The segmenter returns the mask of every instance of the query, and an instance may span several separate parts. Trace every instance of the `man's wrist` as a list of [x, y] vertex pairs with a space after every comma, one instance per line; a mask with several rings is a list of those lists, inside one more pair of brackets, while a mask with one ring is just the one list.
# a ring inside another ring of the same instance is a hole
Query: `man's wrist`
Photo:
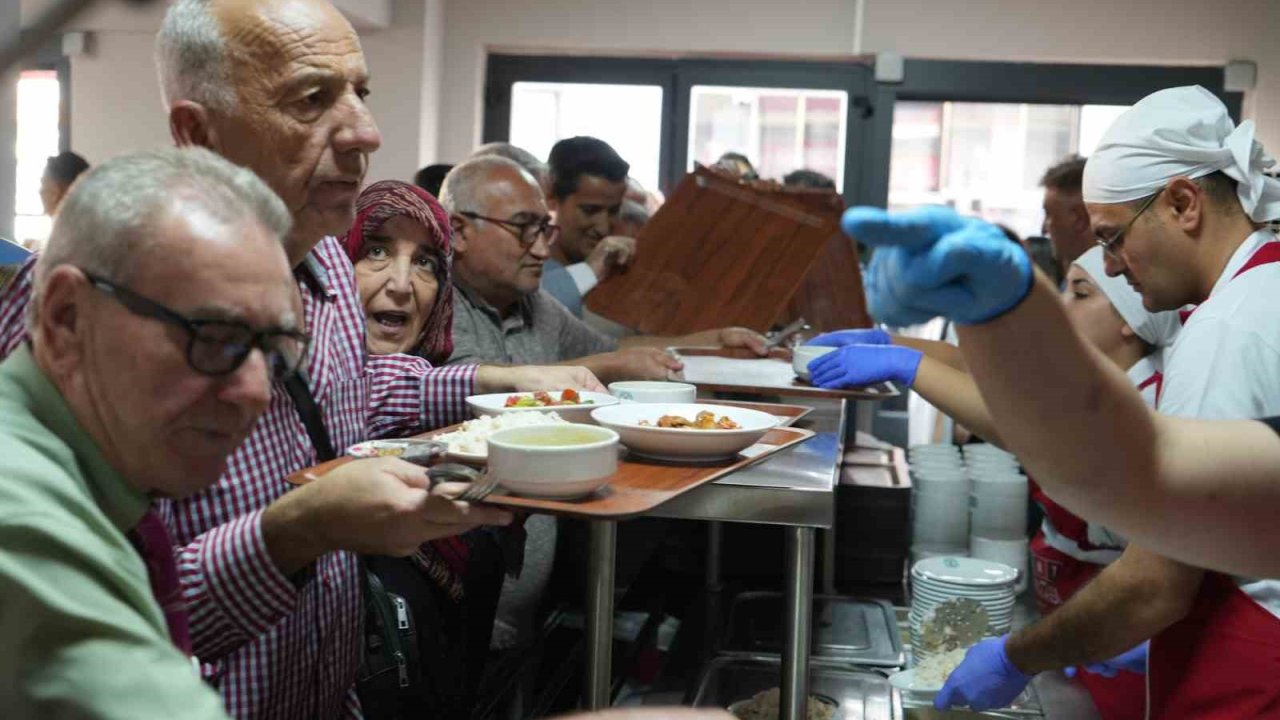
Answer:
[[304, 569], [322, 555], [333, 550], [324, 542], [322, 534], [311, 527], [305, 487], [287, 493], [266, 508], [261, 515], [261, 529], [263, 541], [274, 564], [283, 574], [291, 576]]
[[1004, 636], [1002, 646], [1004, 658], [1010, 670], [1028, 678], [1042, 671], [1050, 669], [1037, 666], [1034, 650], [1029, 644], [1025, 635], [1021, 634], [1012, 634]]
[[475, 393], [480, 394], [509, 391], [513, 386], [511, 378], [511, 368], [503, 366], [489, 365], [479, 365], [476, 370], [474, 381]]

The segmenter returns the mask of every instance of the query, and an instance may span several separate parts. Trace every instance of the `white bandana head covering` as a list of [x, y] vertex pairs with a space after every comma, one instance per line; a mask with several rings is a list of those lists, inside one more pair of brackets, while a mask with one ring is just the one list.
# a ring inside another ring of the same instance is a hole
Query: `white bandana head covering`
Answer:
[[1141, 294], [1135, 291], [1124, 277], [1111, 277], [1106, 274], [1104, 266], [1104, 250], [1096, 245], [1079, 257], [1073, 263], [1089, 274], [1093, 282], [1107, 297], [1129, 327], [1143, 340], [1156, 348], [1157, 361], [1161, 350], [1171, 346], [1182, 326], [1181, 320], [1177, 311], [1150, 312], [1144, 307]]
[[1083, 200], [1088, 203], [1111, 204], [1134, 201], [1154, 194], [1176, 177], [1198, 178], [1220, 171], [1237, 182], [1239, 199], [1246, 214], [1257, 223], [1280, 218], [1280, 182], [1262, 174], [1276, 163], [1255, 139], [1254, 123], [1248, 120], [1235, 127], [1224, 104], [1202, 86], [1187, 86], [1158, 91], [1144, 98], [1116, 119], [1104, 135], [1085, 166], [1082, 191]]

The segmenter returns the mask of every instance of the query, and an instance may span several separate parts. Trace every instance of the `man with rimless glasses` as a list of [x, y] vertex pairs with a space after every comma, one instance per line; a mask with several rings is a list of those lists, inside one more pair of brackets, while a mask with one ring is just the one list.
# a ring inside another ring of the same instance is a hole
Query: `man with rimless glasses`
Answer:
[[681, 337], [632, 336], [618, 342], [586, 326], [540, 285], [544, 269], [563, 230], [550, 219], [546, 201], [536, 179], [512, 161], [497, 157], [479, 157], [459, 165], [447, 177], [441, 192], [441, 203], [450, 214], [454, 233], [455, 283], [454, 352], [449, 364], [480, 362], [551, 364], [571, 362], [588, 368], [604, 382], [641, 379], [663, 380], [683, 367], [664, 350], [677, 345], [743, 347], [764, 354], [764, 340], [758, 333], [742, 328], [713, 329]]

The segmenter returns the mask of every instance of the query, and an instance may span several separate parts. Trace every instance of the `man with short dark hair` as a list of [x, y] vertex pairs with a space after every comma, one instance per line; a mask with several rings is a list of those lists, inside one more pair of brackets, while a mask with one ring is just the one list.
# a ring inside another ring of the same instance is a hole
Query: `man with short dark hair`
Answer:
[[433, 164], [420, 169], [414, 176], [414, 184], [430, 193], [433, 197], [438, 197], [441, 185], [448, 173], [454, 166], [450, 164]]
[[786, 174], [783, 179], [783, 185], [787, 187], [817, 189], [836, 190], [836, 184], [833, 179], [817, 171], [806, 169], [799, 169]]
[[630, 263], [636, 248], [634, 238], [612, 234], [612, 225], [617, 221], [628, 186], [629, 164], [608, 144], [596, 138], [580, 136], [559, 141], [553, 148], [549, 159], [550, 173], [550, 190], [546, 199], [555, 221], [560, 227], [560, 236], [545, 265], [542, 286], [577, 318], [583, 317], [583, 297], [599, 283]]
[[88, 161], [74, 152], [66, 151], [48, 158], [41, 180], [39, 192], [45, 214], [51, 216], [55, 214], [62, 200], [77, 177], [90, 167]]
[[1041, 184], [1045, 189], [1043, 200], [1044, 220], [1044, 234], [1048, 237], [1056, 255], [1063, 277], [1074, 261], [1094, 244], [1088, 213], [1082, 199], [1082, 181], [1086, 160], [1079, 156], [1071, 156], [1048, 169], [1041, 180]]

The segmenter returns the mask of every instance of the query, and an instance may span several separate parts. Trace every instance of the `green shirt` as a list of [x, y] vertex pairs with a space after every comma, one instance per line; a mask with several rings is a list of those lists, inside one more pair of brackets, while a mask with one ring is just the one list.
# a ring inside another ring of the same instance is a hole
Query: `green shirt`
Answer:
[[149, 509], [149, 497], [126, 484], [108, 464], [53, 385], [38, 368], [25, 344], [0, 365], [0, 715], [6, 718], [114, 718], [136, 720], [167, 718], [226, 718], [220, 697], [200, 681], [190, 660], [172, 645], [163, 615], [152, 595], [145, 565], [125, 535]]

